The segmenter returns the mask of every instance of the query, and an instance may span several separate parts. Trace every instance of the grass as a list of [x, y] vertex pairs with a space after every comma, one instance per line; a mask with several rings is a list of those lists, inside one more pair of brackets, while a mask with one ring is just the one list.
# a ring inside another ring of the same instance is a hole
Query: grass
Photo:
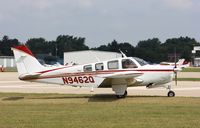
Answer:
[[180, 72], [200, 72], [200, 68], [191, 67], [189, 68], [185, 68]]
[[200, 78], [177, 78], [178, 81], [200, 81]]
[[6, 67], [4, 70], [4, 72], [17, 72], [17, 68], [15, 67]]
[[152, 97], [130, 96], [124, 99], [117, 99], [112, 95], [72, 95], [50, 94], [26, 94], [4, 93], [0, 93], [0, 127], [3, 128], [19, 128], [23, 127], [28, 128], [56, 128], [54, 127], [61, 128], [78, 128], [82, 127], [93, 128], [112, 128], [116, 127], [125, 128], [170, 128], [174, 127], [179, 128], [198, 128], [200, 125], [200, 98], [185, 98], [177, 97], [173, 98], [163, 97]]
[[[177, 78], [178, 81], [200, 81], [200, 78]], [[176, 78], [173, 78], [173, 82], [175, 79]]]

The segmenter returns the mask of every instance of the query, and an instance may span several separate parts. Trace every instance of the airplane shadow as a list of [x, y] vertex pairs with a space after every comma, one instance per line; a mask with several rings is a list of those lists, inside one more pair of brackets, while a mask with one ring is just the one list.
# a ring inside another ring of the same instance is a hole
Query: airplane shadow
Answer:
[[96, 95], [92, 95], [88, 100], [88, 102], [110, 102], [114, 101], [119, 100], [115, 95], [111, 94], [94, 94]]
[[51, 99], [88, 99], [88, 102], [110, 102], [114, 101], [121, 100], [128, 98], [132, 98], [134, 101], [134, 98], [147, 98], [156, 97], [154, 98], [163, 97], [167, 97], [165, 96], [144, 96], [140, 95], [142, 96], [134, 95], [128, 96], [125, 98], [120, 98], [120, 99], [115, 96], [116, 95], [110, 94], [96, 94], [94, 95], [72, 95], [56, 96], [50, 96], [34, 97], [29, 97], [27, 98], [22, 96], [18, 96], [6, 97], [1, 100], [4, 101], [15, 101], [25, 99], [42, 99], [46, 100]]
[[109, 102], [113, 101], [122, 100], [128, 98], [134, 99], [133, 100], [137, 98], [137, 99], [140, 98], [150, 98], [153, 97], [151, 98], [162, 97], [167, 97], [165, 96], [144, 96], [140, 95], [142, 96], [134, 95], [128, 96], [125, 98], [117, 98], [115, 95], [111, 94], [97, 94], [99, 95], [94, 95], [89, 98], [88, 102]]
[[24, 99], [24, 97], [18, 96], [14, 97], [13, 95], [12, 97], [8, 97], [1, 99], [4, 101], [14, 101]]
[[45, 99], [43, 100], [47, 99], [45, 100], [52, 99], [67, 99], [65, 100], [70, 99], [88, 99], [88, 102], [108, 102], [116, 100], [118, 100], [118, 98], [116, 98], [116, 96], [112, 94], [103, 94], [87, 95], [80, 95], [76, 94], [78, 95], [73, 95], [57, 96], [50, 96], [44, 97], [46, 96], [42, 97], [37, 97], [27, 98], [30, 99]]
[[125, 98], [120, 98], [120, 99], [115, 96], [116, 95], [110, 94], [102, 94], [86, 95], [78, 95], [77, 93], [77, 95], [57, 96], [40, 97], [34, 98], [28, 98], [31, 99], [88, 99], [88, 102], [110, 102], [114, 101], [121, 100], [128, 98], [133, 98], [134, 101], [134, 98], [147, 98], [156, 97], [154, 98], [159, 97], [167, 97], [165, 96], [141, 96], [143, 95], [139, 96], [137, 95], [133, 96], [135, 95], [128, 96]]

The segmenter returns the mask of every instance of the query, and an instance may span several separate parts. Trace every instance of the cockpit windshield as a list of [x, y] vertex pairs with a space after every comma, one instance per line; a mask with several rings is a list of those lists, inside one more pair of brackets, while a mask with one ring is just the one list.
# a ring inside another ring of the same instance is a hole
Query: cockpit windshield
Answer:
[[142, 59], [141, 58], [133, 57], [141, 66], [148, 65], [149, 63]]
[[130, 68], [137, 68], [137, 65], [130, 59], [123, 59], [122, 62], [122, 67], [123, 69]]

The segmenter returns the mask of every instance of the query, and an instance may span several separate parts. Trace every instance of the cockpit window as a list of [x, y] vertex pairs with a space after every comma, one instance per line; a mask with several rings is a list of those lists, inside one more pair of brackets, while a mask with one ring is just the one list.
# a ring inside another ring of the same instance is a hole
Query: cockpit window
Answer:
[[118, 60], [113, 60], [115, 61], [109, 61], [108, 64], [108, 69], [118, 69], [119, 67]]
[[104, 67], [103, 63], [99, 63], [95, 64], [95, 69], [98, 70], [103, 70], [104, 68]]
[[123, 69], [130, 68], [137, 68], [137, 66], [132, 60], [128, 59], [123, 59], [122, 62], [122, 67]]
[[142, 59], [135, 57], [133, 58], [142, 66], [150, 64], [149, 63]]
[[83, 68], [84, 72], [92, 71], [92, 65], [85, 65]]

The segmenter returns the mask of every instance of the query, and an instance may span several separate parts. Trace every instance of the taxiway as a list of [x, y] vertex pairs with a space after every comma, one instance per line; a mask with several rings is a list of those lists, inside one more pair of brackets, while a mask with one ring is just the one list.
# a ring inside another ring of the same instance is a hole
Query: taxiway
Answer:
[[[67, 86], [59, 85], [47, 84], [33, 83], [29, 82], [25, 82], [18, 80], [18, 74], [15, 72], [0, 72], [0, 92], [20, 93], [51, 93], [70, 94], [111, 94], [115, 95], [111, 88], [94, 88], [93, 92], [92, 90], [91, 92], [91, 88], [84, 88]], [[176, 95], [176, 96], [189, 97], [200, 97], [200, 82], [186, 81], [178, 81], [178, 86], [173, 85], [173, 90], [175, 91]], [[128, 95], [151, 96], [166, 96], [168, 91], [167, 89], [162, 88], [146, 89], [146, 87], [131, 87], [126, 91], [128, 91]], [[200, 73], [189, 73], [188, 75], [191, 76], [191, 75], [195, 76], [195, 77], [200, 75]], [[182, 76], [187, 77], [187, 75], [188, 74], [181, 74]], [[171, 83], [174, 84], [174, 82]]]

